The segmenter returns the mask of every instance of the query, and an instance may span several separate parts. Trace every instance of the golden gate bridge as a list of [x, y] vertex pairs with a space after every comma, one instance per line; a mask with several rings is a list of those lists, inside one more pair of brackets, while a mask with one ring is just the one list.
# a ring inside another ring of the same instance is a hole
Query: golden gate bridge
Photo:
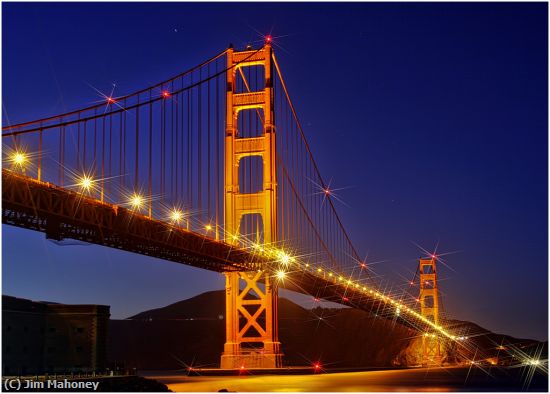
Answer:
[[441, 362], [441, 342], [464, 339], [447, 330], [439, 319], [435, 255], [420, 261], [420, 295], [417, 299], [382, 288], [354, 247], [335, 209], [333, 191], [323, 179], [308, 144], [268, 36], [262, 48], [237, 51], [231, 47], [199, 65], [165, 81], [124, 96], [103, 95], [100, 103], [67, 113], [3, 128], [2, 223], [43, 232], [51, 239], [69, 238], [220, 272], [226, 274], [226, 342], [221, 360], [221, 368], [274, 368], [283, 365], [277, 330], [277, 294], [280, 287], [367, 311], [383, 318], [394, 319], [416, 330], [425, 342], [424, 355], [430, 362]]

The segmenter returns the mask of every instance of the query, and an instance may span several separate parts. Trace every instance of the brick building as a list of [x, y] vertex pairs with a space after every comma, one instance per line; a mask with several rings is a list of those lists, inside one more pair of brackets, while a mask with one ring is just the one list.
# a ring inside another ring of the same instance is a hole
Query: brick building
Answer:
[[107, 328], [110, 315], [110, 307], [102, 305], [68, 305], [34, 301], [8, 296], [2, 296], [2, 355], [3, 375], [21, 375], [41, 373], [78, 372], [103, 371], [106, 365], [106, 352]]

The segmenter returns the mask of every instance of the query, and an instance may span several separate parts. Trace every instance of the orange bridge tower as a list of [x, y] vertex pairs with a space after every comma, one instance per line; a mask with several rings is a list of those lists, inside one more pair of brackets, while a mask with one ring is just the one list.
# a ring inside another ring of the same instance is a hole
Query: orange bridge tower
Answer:
[[[436, 257], [432, 256], [430, 259], [422, 258], [419, 261], [419, 271], [420, 291], [419, 298], [421, 310], [421, 315], [425, 318], [431, 321], [436, 325], [439, 325], [439, 302], [436, 267]], [[441, 342], [437, 333], [431, 332], [427, 332], [423, 334], [422, 345], [422, 365], [440, 365], [442, 360], [441, 349]]]
[[[268, 245], [277, 241], [277, 213], [276, 196], [277, 190], [276, 167], [276, 146], [274, 122], [272, 68], [272, 47], [268, 42], [261, 50], [234, 51], [231, 47], [227, 53], [228, 64], [226, 102], [225, 166], [224, 181], [225, 185], [224, 202], [225, 242], [237, 244], [242, 219], [248, 215], [260, 215], [263, 223], [263, 242]], [[221, 359], [221, 369], [246, 368], [275, 368], [283, 366], [278, 338], [277, 301], [278, 296], [277, 285], [267, 271], [261, 270], [252, 272], [226, 272], [226, 341]], [[241, 193], [239, 185], [239, 166], [242, 159], [251, 156], [258, 156], [262, 158], [263, 166], [263, 189], [255, 193]], [[236, 72], [242, 73], [244, 67], [263, 66], [265, 85], [263, 90], [239, 93], [236, 89]], [[263, 131], [256, 137], [239, 137], [238, 122], [242, 110], [252, 110], [263, 111]]]

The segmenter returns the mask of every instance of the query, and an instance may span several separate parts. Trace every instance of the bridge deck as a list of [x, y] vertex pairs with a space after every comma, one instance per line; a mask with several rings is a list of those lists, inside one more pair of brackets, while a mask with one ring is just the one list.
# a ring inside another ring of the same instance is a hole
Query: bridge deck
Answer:
[[[218, 272], [231, 271], [255, 271], [259, 269], [267, 269], [275, 274], [281, 263], [257, 254], [253, 250], [240, 248], [211, 238], [199, 233], [187, 230], [159, 220], [153, 219], [131, 210], [97, 200], [82, 194], [3, 169], [2, 174], [2, 223], [42, 232], [49, 238], [59, 240], [68, 238], [128, 251]], [[380, 293], [367, 291], [363, 288], [337, 282], [335, 277], [328, 278], [325, 273], [320, 274], [314, 270], [303, 265], [299, 269], [290, 268], [284, 280], [278, 282], [281, 287], [330, 301], [364, 310], [382, 317], [395, 319], [412, 328], [423, 331], [429, 328], [427, 324], [409, 313], [395, 314], [397, 307], [394, 301]]]
[[256, 270], [262, 266], [254, 255], [228, 244], [182, 228], [143, 215], [137, 212], [118, 206], [103, 202], [76, 192], [14, 173], [4, 169], [2, 173], [2, 219], [3, 223], [38, 231], [44, 232], [48, 238], [60, 240], [64, 238], [68, 238], [124, 250], [215, 271]]

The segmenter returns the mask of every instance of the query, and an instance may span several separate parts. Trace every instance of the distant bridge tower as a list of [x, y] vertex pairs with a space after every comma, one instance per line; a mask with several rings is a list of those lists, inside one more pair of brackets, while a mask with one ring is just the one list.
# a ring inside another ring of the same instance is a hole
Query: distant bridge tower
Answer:
[[[421, 315], [435, 324], [439, 326], [439, 303], [436, 268], [436, 259], [433, 255], [430, 259], [421, 258], [419, 261], [419, 269], [420, 291], [419, 298], [421, 309]], [[422, 364], [427, 365], [440, 365], [442, 361], [441, 346], [441, 341], [437, 333], [431, 332], [427, 332], [423, 334], [422, 347]]]
[[[227, 81], [225, 155], [225, 212], [225, 242], [236, 243], [243, 217], [247, 215], [260, 215], [263, 223], [263, 242], [269, 244], [277, 241], [277, 217], [276, 194], [277, 190], [276, 169], [276, 145], [273, 112], [272, 51], [270, 43], [259, 50], [233, 51], [232, 47], [227, 52], [228, 64]], [[282, 366], [282, 356], [278, 339], [277, 302], [277, 287], [267, 271], [252, 272], [226, 272], [226, 341], [221, 359], [221, 368], [274, 368]], [[263, 166], [263, 190], [256, 193], [241, 193], [239, 186], [239, 166], [242, 159], [250, 156], [258, 156], [262, 158]], [[243, 67], [264, 66], [265, 88], [260, 91], [238, 93], [236, 89], [236, 75]], [[246, 138], [239, 136], [238, 121], [241, 111], [250, 109], [263, 110], [263, 132], [259, 136]], [[239, 288], [242, 282], [245, 289]]]

